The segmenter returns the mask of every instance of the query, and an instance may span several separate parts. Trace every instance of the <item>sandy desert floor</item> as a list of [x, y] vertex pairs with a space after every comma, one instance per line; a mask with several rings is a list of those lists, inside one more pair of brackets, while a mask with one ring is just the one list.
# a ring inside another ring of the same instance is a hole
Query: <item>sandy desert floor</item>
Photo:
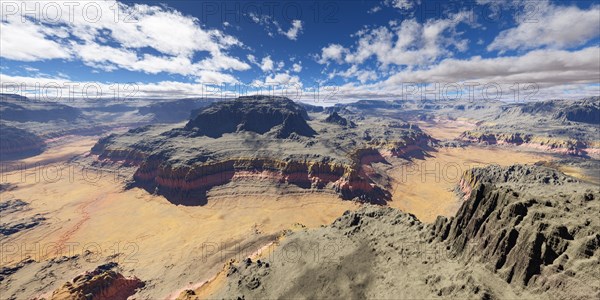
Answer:
[[[428, 157], [423, 160], [415, 160], [409, 164], [396, 162], [388, 174], [394, 179], [392, 197], [392, 201], [388, 202], [389, 206], [397, 208], [413, 214], [424, 222], [433, 222], [438, 215], [447, 216], [453, 216], [462, 203], [455, 194], [454, 189], [458, 183], [463, 172], [470, 168], [492, 164], [509, 165], [518, 163], [529, 164], [544, 160], [553, 160], [552, 156], [539, 153], [520, 151], [506, 147], [469, 146], [457, 148], [441, 148], [434, 152], [430, 152]], [[438, 120], [434, 122], [417, 122], [420, 128], [434, 138], [441, 140], [451, 140], [457, 138], [463, 132], [474, 128], [475, 124], [466, 120]]]
[[457, 197], [454, 190], [463, 172], [470, 168], [492, 164], [496, 164], [505, 166], [517, 163], [530, 164], [543, 160], [552, 159], [549, 155], [527, 152], [521, 152], [506, 148], [501, 148], [477, 146], [470, 146], [463, 148], [442, 148], [430, 153], [431, 157], [421, 160], [415, 160], [411, 163], [400, 164], [390, 170], [390, 176], [394, 179], [392, 197], [392, 201], [388, 202], [389, 206], [411, 213], [424, 222], [433, 222], [438, 215], [447, 216], [453, 216], [463, 201]]
[[[151, 195], [140, 189], [124, 190], [122, 180], [112, 172], [88, 171], [68, 162], [70, 157], [87, 152], [93, 143], [91, 139], [79, 139], [49, 150], [37, 157], [24, 161], [29, 169], [3, 173], [2, 182], [16, 185], [15, 189], [0, 193], [1, 200], [20, 199], [29, 203], [31, 209], [22, 214], [41, 214], [47, 219], [44, 224], [27, 231], [0, 238], [3, 246], [12, 251], [4, 253], [2, 266], [15, 264], [27, 255], [37, 260], [47, 260], [55, 256], [79, 254], [89, 250], [103, 257], [123, 252], [119, 260], [126, 270], [144, 280], [164, 281], [153, 293], [165, 297], [199, 280], [211, 278], [230, 257], [243, 258], [253, 251], [276, 238], [284, 229], [302, 225], [310, 228], [330, 223], [347, 209], [356, 209], [357, 204], [349, 201], [341, 201], [336, 195], [309, 194], [286, 196], [264, 195], [221, 197], [202, 207], [175, 206], [162, 197]], [[85, 270], [73, 270], [73, 275], [66, 275], [63, 282]], [[20, 251], [14, 251], [9, 246], [16, 245]]]

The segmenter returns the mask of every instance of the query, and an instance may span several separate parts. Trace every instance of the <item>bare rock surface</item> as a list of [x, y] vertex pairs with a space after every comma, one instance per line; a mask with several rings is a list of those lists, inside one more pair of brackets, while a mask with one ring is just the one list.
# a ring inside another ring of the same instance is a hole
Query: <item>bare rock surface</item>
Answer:
[[93, 299], [104, 300], [113, 299], [117, 300], [120, 299], [124, 300], [135, 293], [137, 289], [143, 287], [144, 283], [139, 279], [135, 277], [127, 278], [113, 269], [117, 267], [117, 263], [108, 263], [99, 266], [92, 271], [77, 276], [70, 282], [65, 283], [59, 288], [53, 292], [50, 298], [51, 300], [66, 299]]
[[45, 142], [37, 135], [28, 131], [0, 123], [0, 160], [5, 160], [21, 158], [36, 155], [43, 152], [46, 146]]
[[441, 216], [433, 225], [423, 224], [412, 215], [390, 208], [365, 205], [359, 211], [346, 213], [332, 224], [318, 229], [295, 232], [286, 237], [275, 250], [259, 262], [245, 261], [230, 266], [226, 283], [214, 296], [218, 298], [376, 298], [433, 298], [437, 297], [490, 299], [507, 298], [596, 299], [600, 294], [600, 224], [597, 216], [600, 209], [600, 192], [596, 186], [580, 182], [559, 172], [545, 167], [516, 165], [504, 168], [493, 166], [466, 171], [458, 191], [465, 201], [456, 216], [448, 219]]
[[192, 119], [184, 125], [168, 125], [147, 126], [129, 130], [126, 134], [108, 136], [99, 140], [91, 152], [99, 157], [99, 164], [110, 163], [138, 166], [134, 176], [132, 186], [139, 186], [152, 193], [162, 194], [176, 204], [195, 205], [206, 205], [206, 192], [214, 187], [241, 180], [247, 180], [255, 182], [267, 181], [284, 186], [292, 185], [302, 189], [336, 191], [343, 199], [355, 199], [376, 203], [385, 203], [390, 197], [389, 187], [378, 185], [375, 178], [382, 177], [369, 166], [375, 162], [386, 163], [386, 157], [422, 157], [432, 139], [415, 126], [393, 119], [365, 119], [354, 126], [341, 127], [328, 121], [320, 114], [309, 115], [304, 107], [286, 98], [278, 97], [251, 96], [215, 103], [192, 114]]

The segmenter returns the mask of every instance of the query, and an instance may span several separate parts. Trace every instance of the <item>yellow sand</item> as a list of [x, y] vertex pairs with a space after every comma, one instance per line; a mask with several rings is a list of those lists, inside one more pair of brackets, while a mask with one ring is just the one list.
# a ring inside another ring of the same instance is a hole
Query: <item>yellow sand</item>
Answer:
[[[318, 193], [288, 196], [266, 195], [242, 196], [230, 198], [221, 197], [202, 207], [187, 207], [173, 205], [162, 197], [152, 195], [140, 189], [123, 190], [123, 183], [115, 180], [112, 172], [105, 172], [99, 180], [94, 179], [99, 173], [90, 172], [87, 176], [95, 181], [85, 180], [81, 171], [65, 161], [76, 152], [83, 153], [90, 149], [89, 140], [82, 139], [47, 152], [26, 162], [28, 166], [36, 162], [53, 162], [53, 164], [26, 170], [24, 179], [20, 171], [3, 174], [2, 183], [15, 183], [18, 188], [0, 194], [1, 199], [21, 199], [29, 203], [32, 209], [28, 214], [41, 213], [47, 218], [47, 223], [30, 230], [0, 239], [3, 244], [24, 245], [33, 250], [27, 254], [38, 261], [65, 254], [81, 254], [86, 250], [101, 252], [103, 257], [120, 252], [126, 254], [118, 259], [121, 264], [134, 270], [135, 275], [144, 280], [150, 278], [161, 278], [167, 265], [180, 265], [200, 257], [203, 243], [236, 243], [260, 236], [269, 236], [300, 223], [310, 228], [330, 223], [347, 209], [356, 209], [358, 204], [348, 201], [341, 201], [337, 196]], [[216, 265], [209, 265], [189, 277], [198, 280], [213, 277]], [[2, 265], [11, 265], [23, 259], [24, 255], [10, 253], [2, 259]], [[188, 282], [172, 282], [174, 289]], [[56, 253], [57, 245], [63, 246], [63, 252]], [[68, 253], [69, 246], [73, 250]]]
[[[442, 148], [435, 152], [430, 152], [431, 157], [405, 164], [399, 161], [393, 161], [394, 167], [389, 174], [394, 180], [392, 198], [388, 205], [416, 215], [423, 222], [433, 222], [438, 215], [447, 216], [454, 216], [462, 201], [455, 196], [454, 189], [460, 179], [461, 173], [470, 168], [492, 164], [509, 165], [518, 163], [525, 164], [534, 163], [541, 160], [551, 160], [551, 156], [530, 152], [523, 152], [508, 148], [496, 147], [471, 146], [463, 148]], [[474, 128], [475, 124], [467, 120], [455, 120], [441, 119], [434, 122], [417, 122], [420, 128], [429, 135], [440, 140], [445, 139], [450, 140], [458, 138], [462, 132]]]

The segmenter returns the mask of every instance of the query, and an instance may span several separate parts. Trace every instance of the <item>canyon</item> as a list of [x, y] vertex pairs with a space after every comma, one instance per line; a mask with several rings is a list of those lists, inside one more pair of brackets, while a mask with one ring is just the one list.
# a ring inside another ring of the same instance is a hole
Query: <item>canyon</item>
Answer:
[[[600, 286], [585, 283], [597, 278], [598, 244], [598, 165], [595, 156], [597, 128], [593, 114], [598, 99], [583, 99], [571, 108], [565, 101], [546, 101], [538, 104], [458, 103], [439, 101], [366, 101], [322, 107], [298, 103], [282, 97], [255, 96], [219, 101], [194, 99], [165, 102], [150, 106], [134, 103], [76, 107], [82, 114], [68, 126], [63, 119], [23, 122], [1, 119], [3, 128], [28, 131], [38, 139], [18, 131], [10, 145], [28, 144], [24, 140], [42, 141], [39, 151], [14, 158], [4, 155], [0, 201], [2, 261], [0, 268], [0, 292], [9, 299], [32, 298], [153, 298], [170, 299], [311, 297], [437, 298], [532, 298], [552, 296], [561, 299], [586, 299], [598, 297]], [[108, 124], [99, 110], [118, 117]], [[17, 98], [21, 106], [27, 108], [27, 99]], [[2, 134], [3, 144], [10, 135]]]

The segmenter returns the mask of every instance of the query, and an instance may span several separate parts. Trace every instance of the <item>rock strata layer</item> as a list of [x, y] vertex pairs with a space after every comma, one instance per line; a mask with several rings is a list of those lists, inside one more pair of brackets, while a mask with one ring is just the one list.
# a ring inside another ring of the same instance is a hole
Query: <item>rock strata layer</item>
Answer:
[[198, 111], [192, 119], [182, 128], [170, 126], [148, 126], [134, 129], [123, 135], [113, 135], [100, 139], [91, 152], [99, 157], [100, 163], [113, 162], [138, 167], [133, 177], [133, 186], [142, 187], [150, 192], [163, 195], [176, 204], [201, 205], [206, 203], [206, 192], [213, 187], [243, 180], [263, 184], [274, 184], [314, 191], [324, 190], [336, 192], [344, 199], [355, 199], [375, 203], [384, 203], [391, 197], [387, 187], [377, 184], [374, 177], [382, 177], [370, 165], [374, 163], [387, 163], [386, 159], [397, 157], [409, 158], [422, 156], [432, 140], [416, 126], [394, 120], [380, 120], [375, 127], [372, 119], [356, 125], [345, 119], [348, 126], [340, 127], [337, 121], [333, 124], [320, 114], [316, 114], [311, 118], [305, 108], [286, 98], [270, 97], [241, 97], [235, 100], [216, 103]]

